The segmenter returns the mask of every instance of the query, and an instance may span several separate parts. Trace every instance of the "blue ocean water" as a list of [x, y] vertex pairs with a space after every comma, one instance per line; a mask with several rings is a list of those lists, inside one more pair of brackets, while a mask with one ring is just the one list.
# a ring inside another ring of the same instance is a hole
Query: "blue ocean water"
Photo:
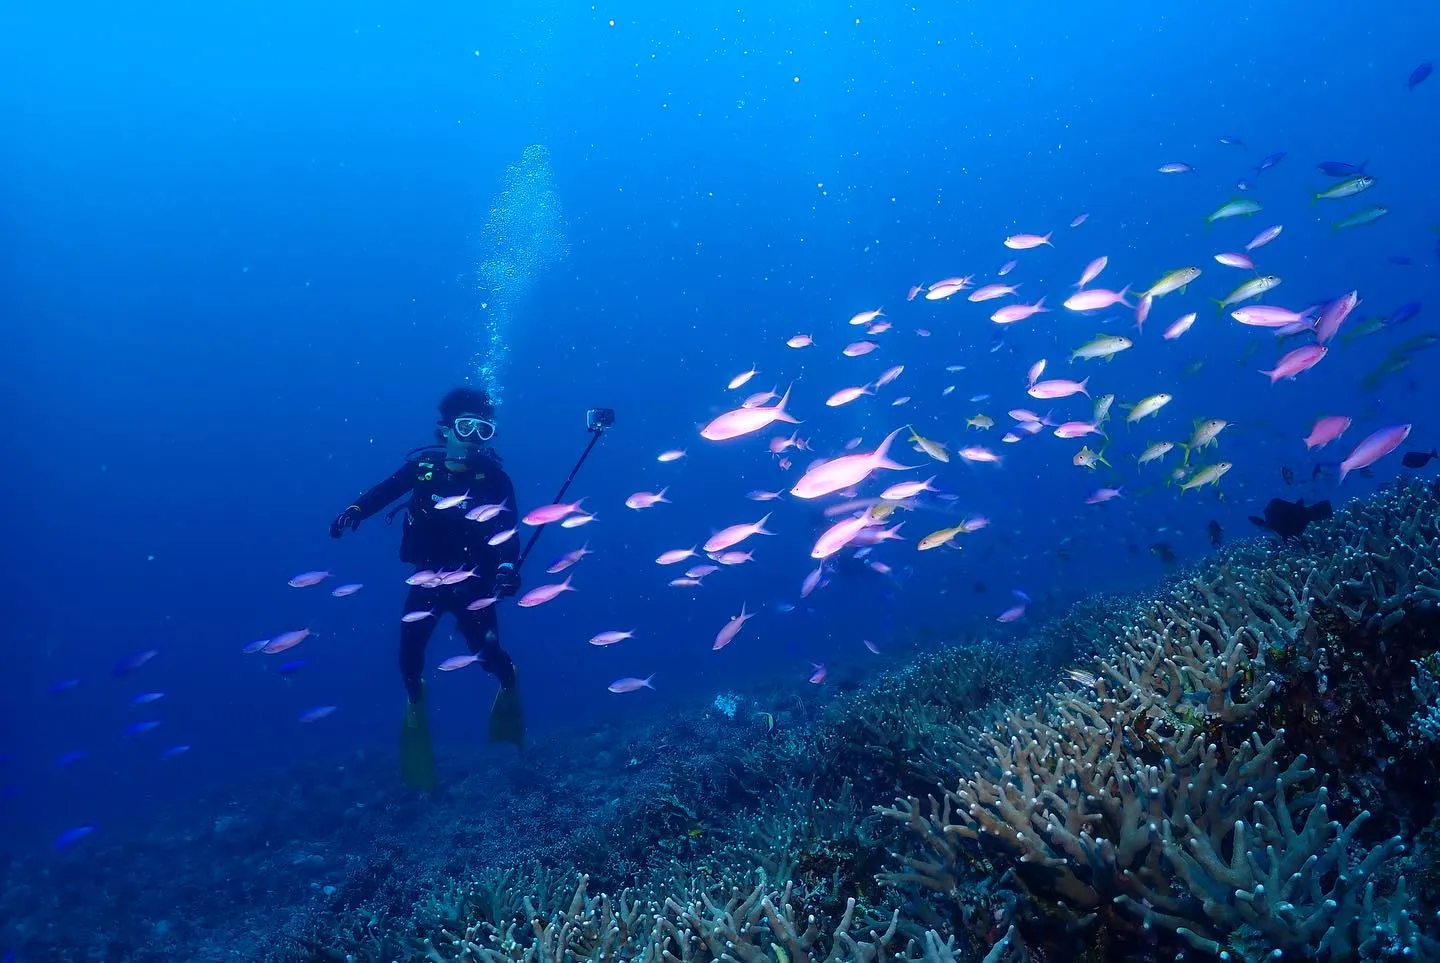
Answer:
[[[1334, 465], [1372, 430], [1413, 423], [1404, 451], [1437, 444], [1431, 354], [1410, 340], [1434, 330], [1440, 198], [1428, 151], [1440, 86], [1405, 81], [1434, 51], [1440, 16], [1428, 9], [1281, 2], [1250, 10], [879, 4], [746, 10], [720, 4], [512, 9], [480, 5], [154, 5], [139, 13], [98, 5], [1, 12], [6, 372], [12, 510], [0, 810], [7, 851], [37, 849], [73, 826], [120, 835], [206, 790], [392, 742], [403, 701], [394, 652], [406, 569], [394, 557], [399, 532], [376, 517], [338, 543], [327, 536], [330, 519], [432, 434], [438, 397], [477, 373], [475, 355], [500, 304], [508, 353], [496, 441], [524, 508], [547, 503], [586, 442], [585, 409], [612, 406], [618, 417], [572, 488], [599, 517], [585, 530], [547, 529], [524, 573], [527, 589], [547, 580], [539, 564], [586, 541], [597, 554], [574, 569], [575, 592], [536, 609], [501, 611], [502, 640], [524, 672], [531, 729], [541, 732], [655, 712], [777, 677], [806, 688], [814, 663], [855, 663], [920, 629], [993, 621], [1024, 590], [1034, 621], [1091, 592], [1152, 584], [1167, 570], [1156, 542], [1189, 560], [1212, 551], [1207, 522], [1238, 538], [1270, 497], [1346, 500], [1402, 474], [1399, 451], [1339, 485]], [[1003, 464], [935, 463], [901, 443], [895, 457], [957, 499], [904, 513], [903, 540], [874, 550], [898, 575], [797, 598], [824, 517], [808, 502], [748, 502], [745, 492], [791, 486], [809, 463], [911, 423], [930, 439], [1002, 449]], [[1291, 347], [1215, 313], [1212, 303], [1249, 275], [1213, 262], [1273, 223], [1285, 231], [1253, 257], [1284, 284], [1265, 300], [1298, 309], [1358, 290], [1362, 303], [1316, 369], [1273, 386], [1258, 373]], [[491, 210], [528, 197], [501, 192], [531, 145], [544, 145], [568, 255], [498, 295], [479, 281]], [[1039, 403], [1025, 395], [1025, 370], [1036, 360], [1118, 398], [1104, 470], [1074, 467], [1075, 443], [1042, 435], [1002, 447], [1015, 406], [1085, 420], [1084, 398]], [[760, 437], [712, 445], [696, 429], [752, 391], [793, 386], [790, 407], [811, 447], [783, 471]], [[1205, 272], [1185, 291], [1161, 298], [1139, 337], [1129, 311], [1084, 318], [1059, 307], [1089, 260], [1110, 258], [1098, 284], [1143, 286], [1185, 264]], [[757, 560], [680, 591], [653, 558], [770, 511], [775, 537], [751, 540]], [[1230, 420], [1216, 455], [1234, 466], [1218, 487], [1183, 494], [1163, 482], [1180, 455], [1141, 470], [1134, 458], [1149, 441], [1184, 441], [1199, 418]], [[908, 287], [962, 274], [986, 284], [1009, 259], [1026, 301], [1044, 296], [1052, 312], [1001, 328], [963, 297], [906, 301]], [[479, 742], [495, 684], [476, 669], [431, 679], [437, 743]], [[1377, 185], [1355, 199], [1313, 202], [1323, 160], [1365, 162]], [[292, 652], [311, 664], [288, 679], [244, 644], [304, 626], [317, 636]], [[852, 314], [880, 307], [893, 326], [865, 358], [842, 357]], [[915, 540], [972, 514], [991, 520], [958, 551], [915, 553]], [[900, 363], [906, 372], [878, 394], [832, 410], [824, 398]], [[1098, 331], [1136, 339], [1114, 362], [1065, 359]], [[1352, 416], [1344, 439], [1310, 454], [1301, 441], [1319, 415]], [[1243, 178], [1263, 212], [1206, 226]], [[1175, 397], [1158, 415], [1127, 430], [1119, 407], [1160, 391]], [[712, 653], [713, 636], [743, 605], [759, 613], [729, 648]], [[1349, 341], [1351, 330], [1417, 300], [1417, 318]], [[1001, 240], [1017, 232], [1053, 233], [1053, 247], [1011, 253]], [[446, 623], [430, 642], [428, 665], [465, 650]], [[1374, 224], [1332, 232], [1331, 224], [1376, 203], [1390, 212]], [[625, 496], [664, 488], [673, 503], [634, 513]], [[312, 568], [336, 573], [323, 588], [291, 589], [286, 579]], [[614, 678], [654, 675], [655, 692], [609, 693]], [[584, 644], [602, 629], [635, 629], [635, 638], [605, 649]], [[121, 680], [113, 663], [150, 648], [159, 655]], [[1190, 309], [1196, 326], [1173, 343], [1159, 333]], [[1112, 484], [1122, 498], [1087, 506], [1088, 493]], [[1364, 377], [1390, 359], [1409, 363], [1371, 384]], [[339, 581], [366, 583], [353, 598], [327, 595]], [[760, 373], [740, 392], [724, 385], [752, 365]], [[311, 725], [296, 718], [321, 704], [339, 708]]]

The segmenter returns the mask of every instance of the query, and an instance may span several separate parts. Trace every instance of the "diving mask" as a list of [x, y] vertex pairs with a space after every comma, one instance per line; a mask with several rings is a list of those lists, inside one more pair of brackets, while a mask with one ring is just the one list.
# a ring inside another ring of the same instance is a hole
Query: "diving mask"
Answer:
[[480, 417], [465, 415], [455, 419], [453, 423], [454, 434], [459, 439], [469, 442], [478, 441], [482, 442], [490, 440], [495, 435], [496, 427], [494, 423]]

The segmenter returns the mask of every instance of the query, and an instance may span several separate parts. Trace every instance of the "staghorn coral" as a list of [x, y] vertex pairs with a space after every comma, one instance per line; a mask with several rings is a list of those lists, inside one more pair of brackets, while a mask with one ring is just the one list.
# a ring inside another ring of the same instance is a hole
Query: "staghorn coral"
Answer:
[[[920, 851], [901, 854], [902, 869], [881, 876], [886, 884], [928, 890], [955, 899], [988, 854], [1009, 862], [1036, 909], [1078, 932], [1102, 928], [1139, 948], [1159, 940], [1219, 955], [1244, 938], [1246, 950], [1351, 959], [1375, 950], [1381, 931], [1410, 955], [1435, 948], [1409, 921], [1407, 890], [1383, 872], [1405, 848], [1399, 836], [1365, 836], [1369, 812], [1352, 806], [1347, 823], [1330, 819], [1329, 791], [1303, 752], [1320, 734], [1315, 712], [1306, 713], [1304, 739], [1286, 735], [1282, 694], [1316, 678], [1345, 651], [1372, 660], [1355, 688], [1390, 696], [1409, 687], [1409, 677], [1391, 669], [1429, 640], [1429, 631], [1400, 633], [1402, 622], [1434, 616], [1440, 577], [1435, 494], [1410, 484], [1349, 510], [1315, 538], [1320, 552], [1289, 555], [1283, 549], [1244, 547], [1207, 576], [1193, 578], [1137, 613], [1093, 675], [1074, 673], [1079, 685], [955, 734], [954, 782], [926, 804], [914, 795], [880, 811], [909, 828]], [[1325, 747], [1325, 762], [1354, 766], [1357, 756]], [[1335, 613], [1358, 632], [1337, 630]]]

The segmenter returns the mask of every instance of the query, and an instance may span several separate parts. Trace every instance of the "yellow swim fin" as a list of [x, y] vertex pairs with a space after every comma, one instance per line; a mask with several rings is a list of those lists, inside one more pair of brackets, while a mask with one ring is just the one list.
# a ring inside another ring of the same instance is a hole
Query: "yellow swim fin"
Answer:
[[407, 704], [401, 735], [401, 760], [402, 778], [406, 784], [426, 792], [434, 792], [436, 784], [433, 746], [426, 711], [426, 704], [422, 690], [421, 702]]

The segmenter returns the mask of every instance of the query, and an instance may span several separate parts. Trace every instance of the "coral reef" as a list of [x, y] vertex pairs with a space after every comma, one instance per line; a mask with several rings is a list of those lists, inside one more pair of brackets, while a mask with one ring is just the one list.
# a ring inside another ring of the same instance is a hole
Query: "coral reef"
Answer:
[[663, 717], [554, 736], [521, 758], [445, 758], [447, 771], [477, 773], [424, 800], [391, 785], [391, 759], [355, 759], [198, 804], [126, 842], [97, 841], [59, 857], [22, 857], [0, 870], [0, 937], [26, 960], [288, 960], [513, 963], [642, 960], [648, 963], [1015, 963], [1027, 961], [1440, 959], [1440, 823], [1435, 789], [1440, 772], [1440, 496], [1412, 483], [1351, 505], [1298, 540], [1241, 542], [1148, 595], [1089, 599], [1025, 637], [992, 639], [991, 626], [917, 651], [878, 675], [834, 663], [829, 686], [697, 695], [693, 707]]

